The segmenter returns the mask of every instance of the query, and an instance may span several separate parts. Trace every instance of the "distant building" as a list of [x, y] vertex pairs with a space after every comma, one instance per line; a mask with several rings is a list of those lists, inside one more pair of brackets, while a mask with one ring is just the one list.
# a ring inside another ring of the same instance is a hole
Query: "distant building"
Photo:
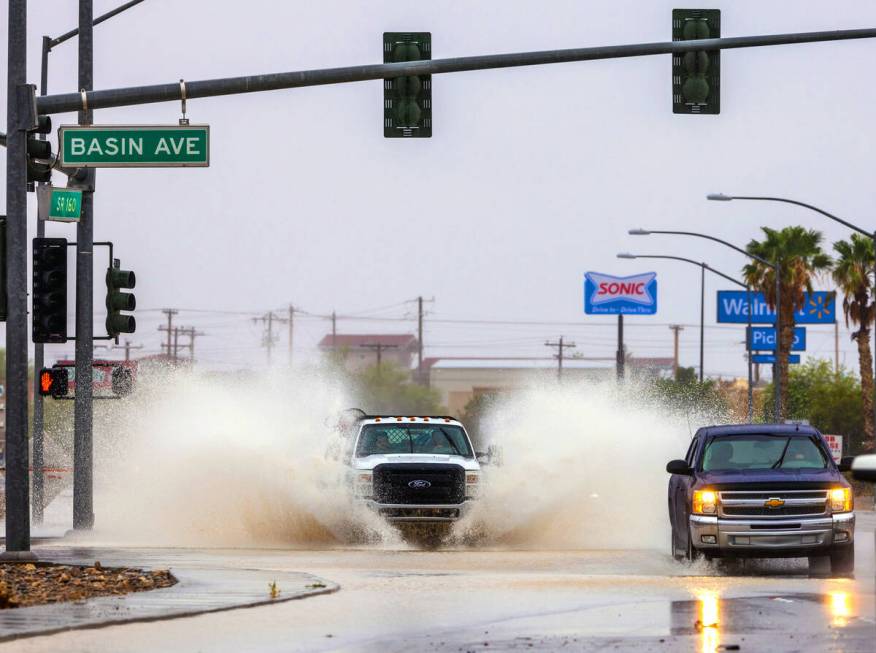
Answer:
[[[555, 358], [544, 357], [538, 358], [478, 358], [449, 357], [424, 359], [424, 368], [431, 387], [440, 393], [442, 404], [447, 407], [451, 414], [461, 415], [466, 405], [472, 398], [485, 394], [493, 394], [511, 391], [539, 381], [556, 378], [557, 362]], [[563, 363], [563, 379], [570, 381], [590, 380], [597, 381], [617, 378], [615, 358], [566, 358]], [[662, 376], [667, 369], [671, 372], [673, 359], [631, 358], [627, 361], [627, 378], [645, 379]]]
[[418, 341], [415, 336], [407, 334], [328, 334], [318, 344], [320, 351], [327, 354], [334, 354], [340, 357], [349, 371], [358, 371], [377, 364], [378, 360], [383, 363], [391, 363], [407, 371], [414, 366], [416, 354], [418, 350]]

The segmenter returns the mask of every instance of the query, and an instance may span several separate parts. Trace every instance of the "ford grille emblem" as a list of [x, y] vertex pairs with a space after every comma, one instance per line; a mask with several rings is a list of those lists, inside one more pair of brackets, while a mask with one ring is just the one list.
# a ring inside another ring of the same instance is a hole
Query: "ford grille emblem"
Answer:
[[413, 480], [408, 483], [408, 486], [414, 489], [425, 489], [431, 487], [431, 482], [424, 480]]

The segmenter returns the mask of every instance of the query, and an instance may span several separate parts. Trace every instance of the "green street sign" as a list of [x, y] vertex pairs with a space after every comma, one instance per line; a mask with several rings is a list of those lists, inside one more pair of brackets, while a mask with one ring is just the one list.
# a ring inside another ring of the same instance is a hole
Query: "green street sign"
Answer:
[[91, 125], [86, 126], [64, 125], [59, 128], [60, 165], [67, 167], [209, 167], [209, 125], [115, 125], [111, 126]]
[[49, 201], [47, 220], [60, 221], [78, 221], [81, 215], [82, 195], [82, 191], [68, 189], [52, 188]]

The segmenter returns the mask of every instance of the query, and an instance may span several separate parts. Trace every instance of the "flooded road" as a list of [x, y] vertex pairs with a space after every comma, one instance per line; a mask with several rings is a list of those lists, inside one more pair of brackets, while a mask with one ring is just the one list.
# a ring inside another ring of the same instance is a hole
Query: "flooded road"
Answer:
[[[300, 551], [159, 549], [171, 566], [221, 564], [231, 567], [264, 570], [266, 587], [273, 570], [303, 570], [340, 583], [342, 590], [336, 594], [275, 605], [163, 622], [127, 625], [47, 636], [0, 645], [0, 652], [97, 651], [331, 651], [612, 650], [871, 651], [876, 633], [876, 606], [874, 602], [874, 512], [860, 513], [857, 541], [858, 562], [855, 580], [810, 578], [804, 560], [749, 563], [737, 568], [677, 564], [664, 552], [641, 550], [613, 551], [460, 549], [432, 551], [355, 548]], [[111, 549], [82, 547], [80, 553], [112, 559]]]

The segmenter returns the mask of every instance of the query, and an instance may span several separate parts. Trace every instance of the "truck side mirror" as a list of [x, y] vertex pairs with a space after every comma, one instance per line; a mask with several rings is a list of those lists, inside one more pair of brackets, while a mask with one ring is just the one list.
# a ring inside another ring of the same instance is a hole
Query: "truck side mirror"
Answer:
[[666, 464], [666, 471], [671, 474], [685, 475], [689, 476], [692, 475], [692, 471], [685, 460], [673, 460]]
[[850, 471], [852, 469], [852, 465], [855, 458], [853, 457], [842, 457], [840, 461], [837, 466], [839, 471], [842, 472]]
[[483, 451], [477, 452], [476, 450], [475, 455], [478, 462], [482, 464], [490, 464], [492, 456], [490, 452], [481, 452]]

